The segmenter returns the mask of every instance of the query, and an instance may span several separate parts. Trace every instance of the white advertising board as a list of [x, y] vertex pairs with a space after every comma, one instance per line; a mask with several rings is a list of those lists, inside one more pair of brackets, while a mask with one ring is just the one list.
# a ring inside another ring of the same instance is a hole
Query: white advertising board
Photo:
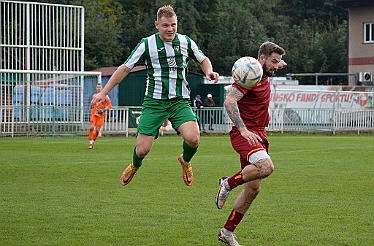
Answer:
[[271, 107], [294, 108], [355, 108], [359, 109], [366, 108], [372, 108], [373, 106], [372, 101], [374, 93], [371, 89], [359, 87], [329, 86], [304, 86], [302, 85], [294, 86], [272, 85]]

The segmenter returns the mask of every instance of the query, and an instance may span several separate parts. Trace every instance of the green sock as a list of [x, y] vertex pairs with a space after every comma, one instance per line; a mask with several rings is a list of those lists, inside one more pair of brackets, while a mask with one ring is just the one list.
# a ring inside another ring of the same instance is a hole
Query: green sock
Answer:
[[133, 153], [133, 161], [132, 165], [133, 164], [135, 168], [139, 168], [142, 164], [142, 159], [143, 161], [144, 157], [143, 158], [139, 158], [136, 154], [136, 148], [135, 146]]
[[183, 141], [183, 160], [187, 162], [191, 162], [190, 161], [197, 151], [197, 148], [199, 147], [193, 148], [191, 148], [188, 144]]

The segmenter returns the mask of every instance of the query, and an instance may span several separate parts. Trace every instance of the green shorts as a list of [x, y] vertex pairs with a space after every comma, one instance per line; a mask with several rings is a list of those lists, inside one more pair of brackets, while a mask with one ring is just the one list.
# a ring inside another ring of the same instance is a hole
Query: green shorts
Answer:
[[197, 121], [196, 116], [191, 107], [189, 100], [185, 99], [181, 99], [161, 100], [149, 98], [145, 97], [143, 102], [142, 111], [137, 128], [137, 136], [139, 133], [147, 135], [158, 137], [159, 129], [164, 122], [168, 119], [171, 123], [174, 129], [176, 129], [182, 124], [189, 121]]

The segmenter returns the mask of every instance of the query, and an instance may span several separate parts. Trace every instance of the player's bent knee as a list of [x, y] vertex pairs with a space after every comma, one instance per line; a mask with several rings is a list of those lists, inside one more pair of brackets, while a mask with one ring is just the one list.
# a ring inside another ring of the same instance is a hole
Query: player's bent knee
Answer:
[[196, 148], [199, 144], [200, 138], [198, 137], [200, 136], [196, 134], [195, 136], [191, 135], [184, 139], [185, 141], [188, 145], [189, 146], [192, 148]]
[[136, 150], [136, 155], [140, 158], [144, 158], [150, 151], [152, 147], [152, 145], [137, 145]]
[[192, 146], [190, 147], [194, 148], [198, 147], [199, 143], [199, 138], [197, 137], [198, 138], [194, 138], [192, 142], [191, 140], [191, 144], [188, 146]]
[[267, 159], [262, 159], [255, 164], [257, 166], [258, 163], [260, 167], [260, 172], [261, 178], [265, 178], [269, 176], [274, 170], [274, 166], [270, 158], [265, 158]]

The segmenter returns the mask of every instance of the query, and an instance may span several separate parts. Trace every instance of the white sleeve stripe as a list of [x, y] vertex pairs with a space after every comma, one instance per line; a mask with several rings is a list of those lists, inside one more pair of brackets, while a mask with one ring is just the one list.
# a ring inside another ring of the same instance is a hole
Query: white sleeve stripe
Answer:
[[139, 60], [142, 55], [145, 51], [145, 45], [143, 41], [142, 44], [141, 42], [135, 51], [134, 49], [134, 53], [131, 54], [124, 64], [129, 68], [132, 69]]

